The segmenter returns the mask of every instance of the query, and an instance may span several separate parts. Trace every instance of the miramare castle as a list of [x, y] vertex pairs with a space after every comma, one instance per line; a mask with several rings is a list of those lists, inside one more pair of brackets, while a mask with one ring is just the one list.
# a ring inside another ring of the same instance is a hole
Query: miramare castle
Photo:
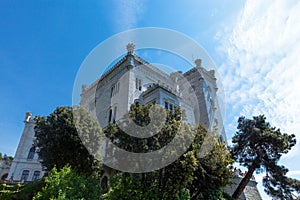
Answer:
[[[203, 125], [210, 131], [218, 130], [219, 140], [226, 143], [226, 138], [217, 96], [218, 87], [216, 83], [215, 70], [207, 70], [202, 67], [200, 59], [195, 60], [195, 66], [185, 72], [177, 71], [169, 74], [152, 65], [135, 54], [133, 44], [127, 44], [127, 54], [108, 70], [97, 80], [89, 86], [83, 84], [80, 104], [88, 109], [98, 120], [101, 126], [104, 127], [121, 119], [129, 109], [131, 104], [136, 103], [145, 104], [154, 103], [169, 110], [179, 107], [185, 112], [186, 118], [186, 123], [196, 124], [199, 123]], [[36, 149], [33, 146], [35, 122], [31, 112], [27, 112], [24, 122], [24, 128], [15, 156], [8, 175], [8, 181], [15, 182], [27, 182], [34, 181], [41, 178], [45, 173], [42, 169]]]

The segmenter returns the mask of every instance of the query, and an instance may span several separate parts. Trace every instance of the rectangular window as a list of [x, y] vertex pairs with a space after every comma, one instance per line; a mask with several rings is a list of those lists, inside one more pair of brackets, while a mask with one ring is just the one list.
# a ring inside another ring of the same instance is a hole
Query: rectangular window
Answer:
[[109, 113], [108, 123], [110, 123], [112, 119], [112, 108], [111, 110], [110, 108]]
[[112, 97], [114, 92], [114, 86], [111, 87], [111, 92], [110, 97]]
[[34, 171], [33, 178], [32, 176], [32, 181], [35, 181], [39, 179], [40, 175], [40, 171]]
[[136, 89], [140, 91], [142, 90], [142, 80], [137, 78], [136, 79]]
[[117, 107], [115, 105], [114, 110], [113, 123], [117, 122], [116, 121]]
[[139, 88], [138, 88], [140, 92], [142, 89], [142, 80], [140, 78], [139, 83]]
[[29, 170], [23, 170], [21, 178], [21, 182], [22, 181], [26, 182], [28, 179], [29, 174]]
[[110, 96], [112, 97], [119, 92], [119, 84], [120, 86], [119, 82], [117, 83], [113, 85], [112, 85], [111, 89], [111, 93]]
[[167, 109], [168, 111], [169, 106], [168, 102], [165, 102], [165, 109]]

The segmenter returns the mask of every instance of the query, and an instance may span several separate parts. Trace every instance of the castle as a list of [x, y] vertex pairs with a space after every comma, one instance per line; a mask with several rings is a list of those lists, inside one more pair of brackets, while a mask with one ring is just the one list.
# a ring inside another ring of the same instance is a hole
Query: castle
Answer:
[[[217, 131], [220, 141], [227, 144], [221, 112], [217, 96], [218, 88], [214, 70], [206, 70], [201, 64], [201, 59], [195, 59], [195, 66], [183, 73], [179, 71], [168, 73], [152, 65], [134, 53], [135, 48], [134, 44], [127, 44], [127, 54], [89, 86], [83, 84], [81, 94], [80, 105], [88, 109], [91, 114], [98, 120], [101, 127], [105, 127], [110, 123], [115, 123], [123, 117], [129, 110], [132, 104], [155, 104], [169, 110], [174, 110], [177, 106], [184, 110], [186, 116], [184, 120], [185, 123], [196, 124], [200, 123], [210, 132]], [[43, 177], [45, 173], [40, 163], [40, 159], [38, 155], [38, 149], [33, 148], [33, 144], [35, 137], [34, 130], [35, 122], [31, 112], [27, 112], [24, 122], [24, 129], [7, 178], [8, 182], [31, 182], [39, 179]], [[255, 180], [251, 180], [240, 199], [261, 199], [258, 191], [256, 187], [257, 183]], [[229, 193], [233, 192], [241, 178], [239, 177], [234, 179], [235, 185], [225, 188]]]
[[[226, 137], [223, 125], [223, 122], [217, 98], [217, 93], [218, 89], [214, 70], [206, 70], [201, 64], [201, 59], [196, 59], [194, 67], [184, 73], [180, 71], [173, 72], [169, 74], [152, 65], [134, 53], [135, 48], [134, 44], [127, 44], [127, 54], [122, 58], [96, 81], [89, 86], [83, 85], [82, 89], [80, 105], [88, 109], [98, 120], [101, 126], [104, 127], [121, 119], [133, 103], [147, 104], [152, 103], [156, 104], [169, 110], [172, 110], [178, 107], [185, 111], [185, 123], [196, 124], [200, 123], [210, 131], [218, 130], [219, 140], [226, 143]], [[31, 112], [27, 112], [24, 122], [25, 126], [12, 164], [8, 176], [8, 180], [15, 182], [27, 182], [34, 181], [43, 177], [44, 173], [36, 150], [33, 146], [34, 136], [34, 119]]]

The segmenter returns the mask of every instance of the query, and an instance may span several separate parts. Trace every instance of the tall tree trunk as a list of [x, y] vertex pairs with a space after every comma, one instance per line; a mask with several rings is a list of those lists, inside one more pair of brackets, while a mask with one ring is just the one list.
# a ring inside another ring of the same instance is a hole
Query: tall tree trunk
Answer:
[[244, 177], [239, 184], [232, 196], [235, 200], [237, 200], [243, 192], [243, 191], [247, 185], [251, 178], [256, 168], [255, 168], [253, 164], [252, 166], [249, 167], [248, 171]]

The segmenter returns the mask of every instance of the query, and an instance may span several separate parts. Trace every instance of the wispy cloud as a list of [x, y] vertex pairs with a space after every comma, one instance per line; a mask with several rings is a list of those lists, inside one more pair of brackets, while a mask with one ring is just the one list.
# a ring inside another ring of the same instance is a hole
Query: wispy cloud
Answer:
[[[232, 30], [222, 34], [218, 33], [223, 44], [220, 48], [227, 58], [220, 68], [220, 71], [224, 78], [223, 80], [225, 87], [227, 100], [230, 108], [233, 112], [229, 113], [229, 117], [234, 120], [228, 124], [236, 124], [236, 120], [237, 116], [242, 115], [251, 116], [261, 114], [265, 114], [272, 125], [279, 127], [284, 131], [296, 134], [300, 138], [298, 131], [300, 128], [300, 95], [299, 91], [300, 81], [300, 19], [300, 1], [289, 1], [279, 0], [277, 1], [250, 1], [246, 2], [245, 6]], [[298, 146], [290, 155], [294, 156], [299, 152], [300, 148]]]
[[[300, 128], [300, 94], [299, 90], [300, 84], [300, 12], [300, 2], [280, 0], [272, 1], [252, 1], [248, 0], [245, 4], [244, 8], [232, 29], [218, 33], [216, 38], [223, 44], [219, 47], [219, 52], [224, 56], [225, 61], [219, 68], [223, 81], [228, 107], [226, 123], [227, 127], [227, 132], [234, 134], [238, 116], [244, 115], [248, 117], [264, 113], [272, 125], [280, 128], [284, 132], [297, 135], [298, 143], [288, 155], [285, 159], [294, 158], [300, 153], [300, 136], [299, 132]], [[300, 163], [300, 159], [293, 161]]]
[[128, 0], [130, 1], [122, 0], [115, 0], [114, 2], [115, 6], [115, 10], [112, 10], [114, 18], [113, 20], [115, 24], [115, 26], [118, 31], [122, 31], [137, 27], [138, 23], [138, 22], [141, 18], [145, 10], [145, 4], [144, 6], [145, 1], [137, 0]]

